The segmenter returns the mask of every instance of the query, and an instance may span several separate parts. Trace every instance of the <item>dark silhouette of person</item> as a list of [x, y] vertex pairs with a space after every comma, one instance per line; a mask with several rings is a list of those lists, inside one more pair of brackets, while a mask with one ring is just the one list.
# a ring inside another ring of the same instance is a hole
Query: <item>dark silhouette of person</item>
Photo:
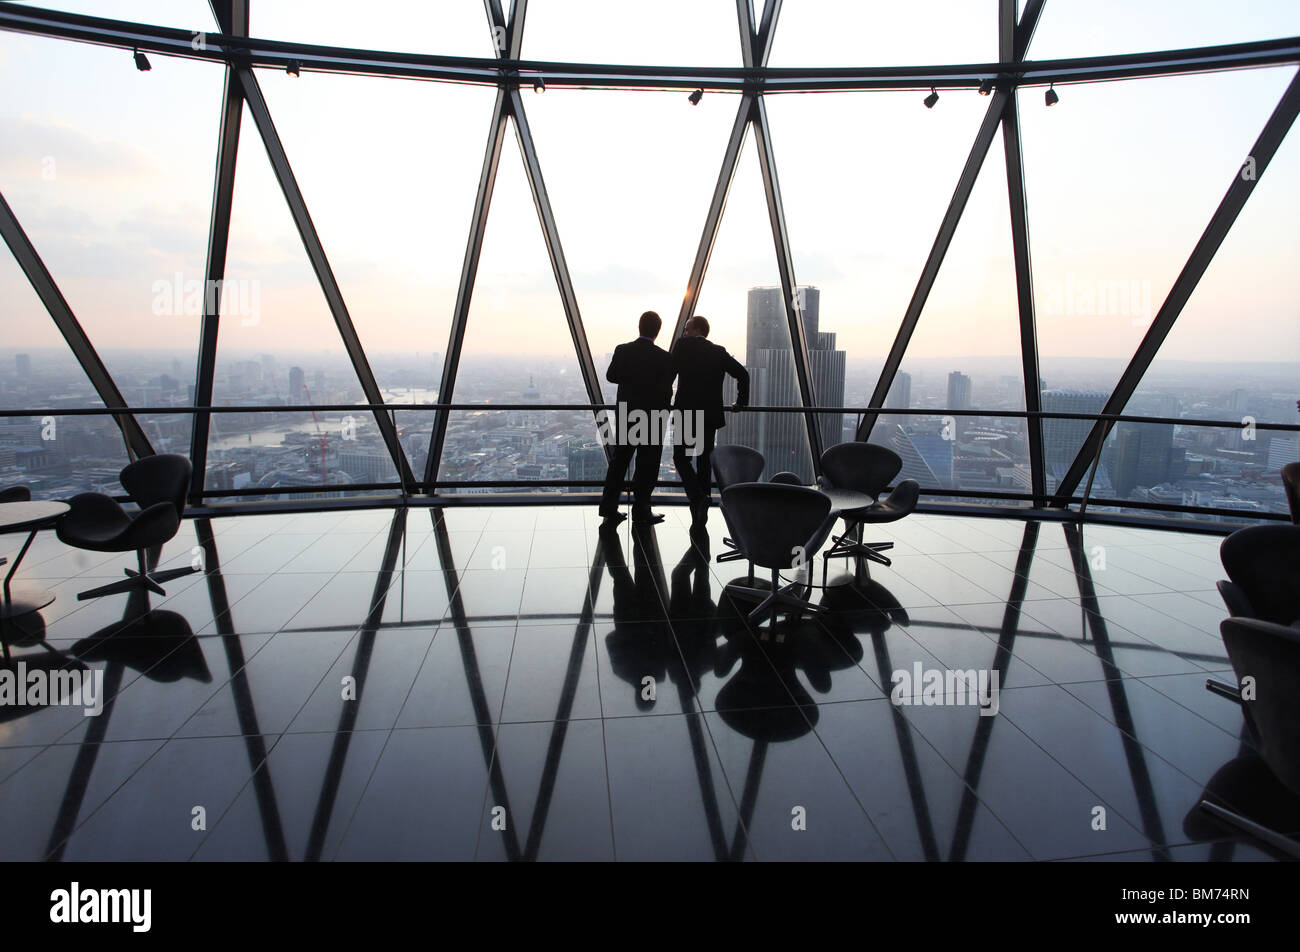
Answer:
[[[655, 417], [656, 412], [666, 412], [671, 401], [672, 370], [670, 354], [653, 343], [663, 325], [659, 314], [647, 310], [639, 319], [639, 337], [634, 341], [618, 345], [615, 349], [606, 375], [607, 380], [617, 385], [618, 412], [611, 428], [615, 446], [612, 463], [607, 471], [599, 511], [607, 523], [617, 523], [625, 517], [619, 510], [619, 501], [628, 464], [635, 458], [633, 477], [633, 523], [646, 526], [663, 520], [663, 516], [652, 514], [650, 508], [652, 491], [657, 480], [663, 444], [663, 432]], [[646, 422], [636, 428], [628, 418], [639, 417]]]
[[[672, 372], [678, 383], [673, 407], [682, 413], [682, 430], [694, 439], [685, 441], [681, 432], [676, 434], [673, 459], [690, 502], [693, 526], [706, 523], [712, 487], [710, 463], [717, 430], [726, 425], [722, 393], [724, 379], [728, 374], [737, 380], [737, 399], [731, 410], [741, 410], [749, 404], [749, 375], [747, 369], [721, 346], [708, 341], [709, 323], [704, 317], [696, 315], [687, 320], [682, 338], [672, 348]], [[694, 432], [685, 422], [686, 413], [694, 413]]]

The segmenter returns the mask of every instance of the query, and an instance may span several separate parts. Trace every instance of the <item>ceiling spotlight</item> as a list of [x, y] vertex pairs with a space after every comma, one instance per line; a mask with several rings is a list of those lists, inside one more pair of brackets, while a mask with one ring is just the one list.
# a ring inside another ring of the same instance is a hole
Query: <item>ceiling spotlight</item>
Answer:
[[535, 81], [533, 88], [535, 93], [544, 93], [546, 90], [545, 84], [543, 78], [539, 76]]
[[697, 89], [688, 96], [689, 102], [693, 105], [698, 105], [703, 96], [703, 89]]
[[1049, 90], [1045, 94], [1045, 104], [1049, 107], [1055, 104], [1059, 101], [1059, 97], [1054, 90], [1054, 86], [1049, 86]]
[[134, 50], [134, 59], [136, 67], [139, 71], [150, 71], [151, 65], [144, 53], [138, 50]]
[[931, 92], [924, 100], [924, 103], [927, 108], [933, 108], [939, 98], [937, 92], [933, 86]]
[[988, 78], [982, 81], [978, 89], [979, 95], [984, 96], [990, 95], [994, 87], [994, 82], [992, 78]]
[[297, 78], [300, 74], [300, 63], [295, 59], [288, 62], [286, 66], [286, 73]]

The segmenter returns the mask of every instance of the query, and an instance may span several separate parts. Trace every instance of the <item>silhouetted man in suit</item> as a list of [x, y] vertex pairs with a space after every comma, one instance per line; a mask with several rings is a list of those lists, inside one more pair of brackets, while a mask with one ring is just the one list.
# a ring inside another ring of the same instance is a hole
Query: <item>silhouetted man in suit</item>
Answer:
[[650, 499], [657, 478], [663, 443], [663, 434], [658, 417], [666, 414], [671, 398], [672, 372], [670, 355], [654, 343], [662, 324], [659, 314], [648, 310], [639, 317], [639, 339], [616, 346], [607, 373], [607, 380], [618, 385], [616, 402], [620, 405], [615, 419], [608, 428], [615, 446], [612, 465], [608, 469], [599, 510], [606, 523], [616, 523], [625, 518], [619, 510], [619, 500], [628, 464], [636, 456], [633, 480], [633, 523], [647, 525], [662, 521], [663, 516], [650, 513]]
[[[731, 409], [738, 410], [748, 406], [749, 372], [722, 347], [707, 340], [709, 325], [705, 318], [697, 315], [687, 320], [683, 336], [672, 348], [672, 371], [678, 381], [674, 408], [680, 410], [683, 418], [681, 428], [675, 440], [674, 461], [690, 501], [693, 526], [706, 523], [712, 485], [710, 463], [717, 430], [726, 425], [723, 406], [722, 390], [724, 377], [730, 375], [738, 381], [737, 400]], [[696, 413], [694, 430], [686, 426], [685, 415]]]

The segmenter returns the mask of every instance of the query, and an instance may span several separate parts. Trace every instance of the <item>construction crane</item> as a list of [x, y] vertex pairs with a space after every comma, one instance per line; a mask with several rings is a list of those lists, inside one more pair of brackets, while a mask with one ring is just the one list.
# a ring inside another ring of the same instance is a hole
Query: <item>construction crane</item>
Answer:
[[[328, 440], [319, 423], [314, 407], [310, 407], [312, 416], [316, 431], [319, 450], [320, 465], [322, 485], [327, 484], [326, 456], [328, 445]], [[304, 381], [303, 388], [309, 406], [315, 403]]]

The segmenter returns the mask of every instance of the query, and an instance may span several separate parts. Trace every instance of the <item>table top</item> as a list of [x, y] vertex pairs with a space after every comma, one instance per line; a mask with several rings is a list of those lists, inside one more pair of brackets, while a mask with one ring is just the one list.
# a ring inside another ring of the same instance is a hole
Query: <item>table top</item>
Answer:
[[0, 532], [11, 532], [38, 527], [53, 520], [69, 511], [69, 505], [63, 502], [49, 501], [27, 501], [0, 504]]
[[832, 511], [838, 512], [862, 508], [872, 505], [874, 501], [868, 494], [847, 489], [823, 487], [818, 490], [831, 499]]

